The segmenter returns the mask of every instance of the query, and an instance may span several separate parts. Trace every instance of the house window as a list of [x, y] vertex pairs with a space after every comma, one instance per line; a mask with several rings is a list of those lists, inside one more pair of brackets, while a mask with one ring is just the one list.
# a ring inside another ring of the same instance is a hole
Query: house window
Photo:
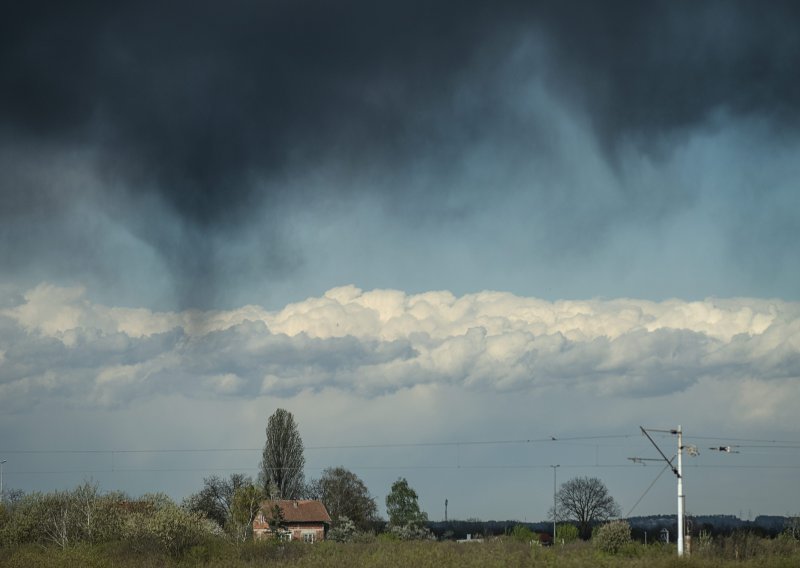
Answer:
[[315, 533], [313, 532], [305, 532], [302, 534], [303, 540], [304, 542], [313, 543], [315, 540]]

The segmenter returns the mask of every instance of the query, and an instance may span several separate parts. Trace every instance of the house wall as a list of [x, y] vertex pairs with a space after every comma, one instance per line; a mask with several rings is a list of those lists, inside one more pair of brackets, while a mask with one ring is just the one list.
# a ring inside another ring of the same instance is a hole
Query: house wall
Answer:
[[325, 539], [324, 525], [289, 526], [286, 528], [292, 531], [292, 540], [306, 540], [306, 535], [310, 535], [314, 543]]
[[[304, 535], [313, 535], [313, 541], [317, 542], [325, 539], [325, 527], [323, 523], [317, 523], [299, 524], [287, 523], [286, 528], [291, 534], [291, 540], [304, 540]], [[268, 523], [254, 523], [254, 538], [268, 538], [272, 536]]]

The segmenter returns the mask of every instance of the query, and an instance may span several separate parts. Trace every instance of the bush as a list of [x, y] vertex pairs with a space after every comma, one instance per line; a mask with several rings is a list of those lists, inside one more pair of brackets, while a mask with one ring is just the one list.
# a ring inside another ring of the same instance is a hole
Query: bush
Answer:
[[44, 518], [47, 512], [44, 506], [44, 496], [38, 492], [24, 496], [10, 512], [9, 517], [0, 529], [0, 546], [12, 546], [27, 543], [43, 543], [45, 539], [42, 528]]
[[562, 523], [557, 525], [556, 530], [556, 536], [555, 543], [566, 544], [576, 541], [579, 537], [579, 531], [577, 527], [569, 523]]
[[750, 531], [744, 530], [735, 530], [729, 536], [716, 540], [716, 556], [729, 559], [742, 560], [756, 557], [761, 553], [766, 541], [762, 538]]
[[158, 549], [167, 553], [174, 557], [179, 556], [189, 549], [200, 544], [204, 538], [211, 537], [210, 524], [202, 516], [188, 512], [173, 504], [163, 505], [153, 513], [149, 515], [138, 513], [131, 514], [126, 520], [123, 530], [123, 537], [136, 551], [142, 551]]
[[521, 542], [529, 543], [534, 540], [536, 540], [535, 534], [527, 527], [520, 524], [516, 524], [512, 529], [509, 535], [512, 539]]
[[613, 521], [597, 528], [592, 540], [595, 547], [604, 552], [614, 554], [618, 552], [624, 547], [632, 541], [630, 525], [625, 521]]
[[328, 533], [326, 539], [336, 542], [351, 542], [357, 531], [355, 523], [345, 516], [342, 516]]
[[435, 537], [429, 529], [414, 522], [410, 522], [402, 526], [391, 526], [389, 532], [392, 535], [398, 540], [406, 541], [411, 540], [435, 540]]

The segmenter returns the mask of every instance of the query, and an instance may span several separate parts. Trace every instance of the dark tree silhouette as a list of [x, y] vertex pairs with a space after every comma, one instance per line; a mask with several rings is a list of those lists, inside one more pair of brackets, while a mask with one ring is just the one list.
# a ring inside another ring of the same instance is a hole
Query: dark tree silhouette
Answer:
[[313, 493], [321, 499], [334, 522], [346, 517], [362, 530], [369, 528], [370, 524], [377, 519], [377, 507], [365, 484], [357, 475], [343, 467], [327, 468], [320, 479], [313, 482], [314, 488]]
[[614, 499], [609, 493], [603, 482], [597, 478], [582, 477], [573, 479], [561, 485], [557, 495], [560, 517], [576, 520], [582, 539], [590, 539], [592, 528], [594, 523], [607, 520], [620, 514], [620, 510]]
[[190, 511], [202, 514], [208, 518], [218, 523], [220, 527], [224, 527], [229, 523], [235, 493], [240, 489], [252, 484], [252, 479], [245, 475], [234, 473], [227, 479], [216, 476], [207, 477], [203, 479], [204, 486], [200, 491], [189, 496], [185, 501], [185, 505]]

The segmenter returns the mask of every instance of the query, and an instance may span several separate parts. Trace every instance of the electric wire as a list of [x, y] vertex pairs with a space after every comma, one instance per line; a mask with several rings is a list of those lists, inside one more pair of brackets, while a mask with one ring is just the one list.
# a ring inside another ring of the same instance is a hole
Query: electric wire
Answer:
[[661, 476], [671, 467], [671, 463], [667, 463], [653, 480], [641, 496], [637, 500], [628, 512], [624, 518], [629, 518], [633, 511], [647, 494], [652, 488]]
[[[360, 449], [402, 448], [425, 447], [487, 446], [491, 445], [516, 445], [542, 443], [564, 443], [578, 441], [613, 439], [625, 439], [637, 436], [629, 434], [613, 434], [609, 435], [575, 436], [565, 437], [551, 436], [539, 438], [494, 440], [448, 441], [393, 443], [316, 445], [305, 446], [303, 450]], [[151, 449], [40, 449], [26, 450], [0, 450], [4, 454], [132, 454], [155, 453], [212, 453], [235, 452], [261, 452], [263, 447], [256, 448], [173, 448]]]

